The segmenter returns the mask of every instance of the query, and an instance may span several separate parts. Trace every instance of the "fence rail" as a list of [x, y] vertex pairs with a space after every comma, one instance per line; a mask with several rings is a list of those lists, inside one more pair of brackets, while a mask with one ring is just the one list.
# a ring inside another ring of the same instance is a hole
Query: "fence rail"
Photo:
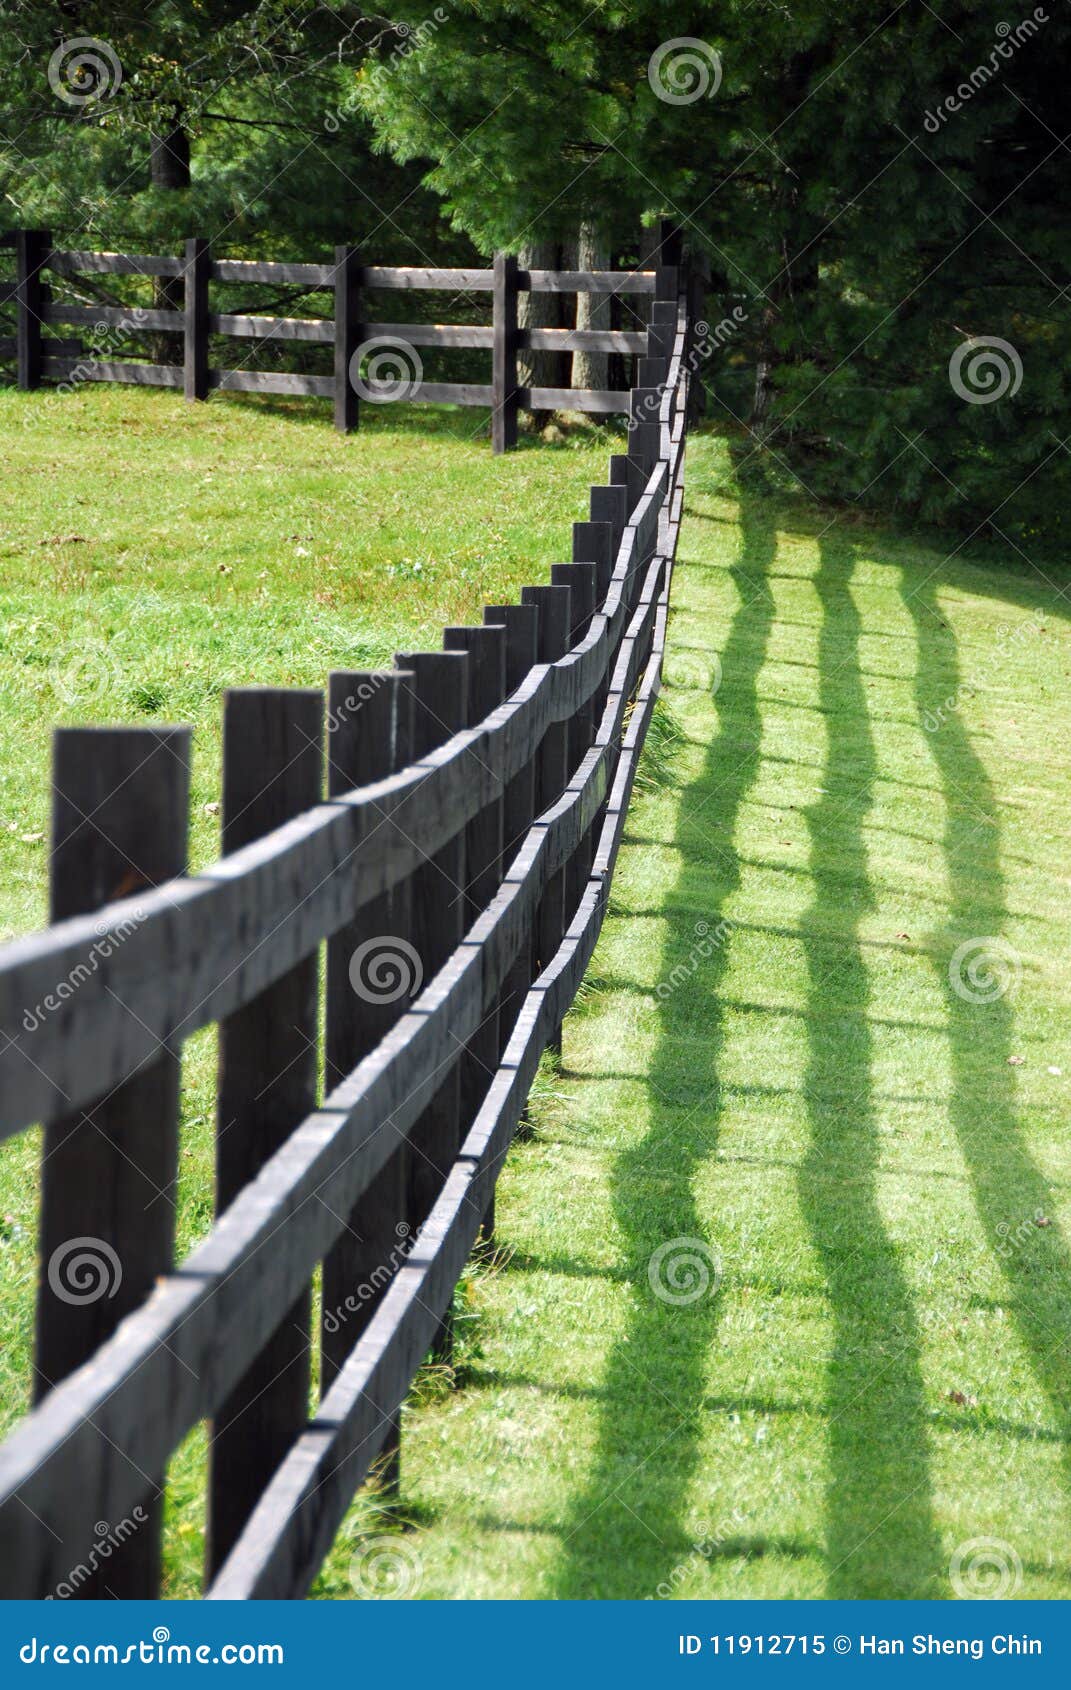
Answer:
[[[16, 360], [18, 387], [31, 391], [45, 382], [104, 381], [182, 389], [188, 400], [202, 400], [215, 390], [333, 398], [336, 426], [345, 433], [357, 427], [361, 397], [380, 403], [396, 394], [396, 384], [361, 374], [362, 360], [385, 340], [416, 347], [490, 351], [493, 360], [491, 382], [425, 382], [418, 368], [399, 395], [410, 401], [491, 407], [494, 449], [506, 451], [515, 444], [520, 410], [564, 409], [607, 415], [628, 411], [629, 390], [521, 385], [516, 364], [519, 352], [602, 352], [637, 358], [648, 354], [647, 331], [620, 329], [523, 328], [517, 324], [521, 293], [597, 293], [609, 297], [673, 297], [677, 282], [670, 266], [628, 271], [561, 271], [520, 269], [514, 259], [499, 254], [489, 269], [363, 265], [353, 248], [337, 247], [333, 264], [213, 259], [206, 240], [189, 240], [183, 257], [53, 248], [48, 230], [16, 230], [8, 238], [16, 256], [16, 278], [0, 282], [0, 302], [17, 306], [16, 338], [0, 340], [0, 355]], [[361, 320], [364, 293], [415, 290], [491, 295], [492, 323], [484, 325], [419, 324]], [[72, 303], [55, 298], [47, 274], [61, 279], [89, 275], [136, 276], [183, 285], [183, 306], [131, 307]], [[211, 310], [209, 292], [212, 283], [291, 286], [334, 295], [333, 317], [295, 318]], [[233, 368], [209, 365], [210, 337], [333, 347], [332, 374]], [[182, 340], [183, 362], [149, 361], [84, 350], [78, 341], [59, 342], [43, 332], [56, 324], [124, 334], [170, 334]]]
[[[244, 688], [225, 698], [221, 861], [195, 876], [184, 872], [190, 735], [185, 728], [60, 730], [55, 744], [51, 928], [0, 950], [0, 1137], [44, 1122], [40, 1266], [35, 1333], [36, 1406], [0, 1449], [0, 1595], [153, 1596], [160, 1586], [163, 1477], [172, 1454], [199, 1420], [211, 1422], [206, 1593], [213, 1598], [301, 1596], [317, 1574], [354, 1493], [380, 1459], [397, 1466], [399, 1410], [426, 1354], [449, 1354], [451, 1294], [476, 1239], [492, 1230], [494, 1187], [539, 1061], [573, 999], [600, 930], [637, 762], [658, 691], [670, 579], [683, 494], [688, 314], [676, 296], [655, 298], [643, 387], [632, 391], [628, 446], [574, 531], [573, 558], [514, 605], [488, 607], [481, 627], [447, 629], [442, 653], [400, 653], [393, 671], [334, 673], [328, 691]], [[182, 1042], [211, 1021], [220, 1023], [216, 1220], [207, 1238], [176, 1268], [170, 1202], [178, 1155]], [[322, 1262], [321, 1402], [310, 1416], [311, 1281]], [[318, 1102], [319, 946], [326, 941], [326, 1096]], [[134, 1522], [102, 1566], [94, 1554], [97, 1522]]]

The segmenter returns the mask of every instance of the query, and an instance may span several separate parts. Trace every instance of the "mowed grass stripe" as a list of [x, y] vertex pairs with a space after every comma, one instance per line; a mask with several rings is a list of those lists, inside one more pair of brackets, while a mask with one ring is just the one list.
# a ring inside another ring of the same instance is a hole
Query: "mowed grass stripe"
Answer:
[[[1067, 1141], [1069, 919], [1066, 896], [1071, 753], [1053, 729], [1071, 686], [1067, 605], [1041, 577], [980, 552], [948, 559], [931, 540], [737, 487], [722, 443], [694, 437], [664, 701], [629, 824], [606, 928], [579, 1006], [566, 1023], [563, 1068], [543, 1075], [532, 1138], [516, 1146], [500, 1192], [500, 1259], [466, 1286], [467, 1344], [455, 1382], [428, 1374], [405, 1423], [405, 1504], [396, 1539], [421, 1596], [949, 1596], [977, 1538], [997, 1538], [1012, 1595], [1067, 1596], [1066, 1232], [1071, 1161]], [[648, 1282], [651, 1253], [675, 1237], [693, 1237], [721, 1269], [716, 1293], [677, 1307], [658, 1301]], [[1018, 988], [990, 1003], [966, 1001], [949, 982], [955, 947], [977, 937], [1003, 938], [1019, 959]], [[367, 1502], [356, 1507], [319, 1588], [324, 1596], [349, 1596], [354, 1555], [392, 1520]]]

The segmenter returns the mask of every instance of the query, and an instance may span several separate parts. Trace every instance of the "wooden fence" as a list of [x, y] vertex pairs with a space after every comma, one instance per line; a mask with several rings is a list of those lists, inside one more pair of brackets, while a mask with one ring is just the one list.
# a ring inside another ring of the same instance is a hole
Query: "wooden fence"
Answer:
[[[516, 443], [519, 410], [569, 410], [600, 414], [626, 413], [630, 390], [520, 386], [517, 354], [524, 349], [562, 353], [587, 350], [641, 357], [648, 351], [646, 331], [518, 327], [518, 300], [522, 292], [664, 297], [673, 284], [669, 266], [627, 271], [524, 270], [513, 257], [499, 254], [489, 269], [446, 269], [366, 265], [352, 248], [338, 247], [332, 264], [213, 259], [208, 241], [191, 238], [182, 257], [56, 249], [47, 230], [15, 230], [0, 241], [14, 248], [14, 275], [0, 284], [0, 302], [16, 306], [16, 336], [0, 343], [0, 354], [15, 360], [18, 387], [31, 391], [44, 382], [110, 381], [182, 389], [187, 400], [200, 401], [216, 390], [332, 398], [336, 426], [344, 432], [357, 428], [361, 397], [377, 403], [390, 398], [491, 408], [493, 448], [504, 452]], [[491, 323], [446, 325], [361, 319], [364, 294], [416, 290], [491, 296]], [[82, 304], [59, 300], [51, 280], [90, 274], [150, 278], [182, 287], [183, 308]], [[298, 288], [333, 297], [333, 316], [300, 318], [213, 311], [210, 296], [212, 283]], [[218, 367], [210, 363], [211, 337], [332, 348], [331, 374]], [[181, 364], [118, 358], [45, 333], [58, 325], [92, 330], [115, 341], [134, 334], [172, 335], [183, 344]], [[424, 381], [419, 348], [472, 348], [492, 354], [490, 383]], [[375, 375], [378, 360], [395, 371], [389, 379]]]
[[[373, 1463], [397, 1474], [400, 1407], [427, 1354], [449, 1354], [451, 1296], [480, 1231], [491, 1232], [495, 1183], [544, 1048], [555, 1041], [598, 937], [639, 755], [658, 691], [670, 579], [683, 493], [688, 314], [674, 287], [652, 307], [651, 346], [632, 400], [627, 447], [574, 530], [573, 557], [513, 604], [487, 607], [483, 626], [446, 629], [443, 652], [399, 653], [393, 671], [332, 673], [327, 691], [247, 688], [225, 696], [221, 861], [194, 876], [185, 873], [190, 731], [181, 727], [58, 730], [55, 736], [50, 928], [0, 949], [0, 1137], [44, 1122], [34, 1407], [0, 1449], [0, 1597], [152, 1596], [159, 1590], [164, 1480], [170, 1458], [198, 1422], [209, 1421], [206, 1595], [219, 1599], [305, 1594]], [[173, 1218], [183, 1040], [218, 1022], [216, 1221], [205, 1240], [176, 1267]], [[319, 1100], [320, 946], [326, 941], [324, 1100]], [[310, 1380], [318, 1353], [321, 1400], [310, 1417]], [[310, 1289], [322, 1263], [317, 1332]]]

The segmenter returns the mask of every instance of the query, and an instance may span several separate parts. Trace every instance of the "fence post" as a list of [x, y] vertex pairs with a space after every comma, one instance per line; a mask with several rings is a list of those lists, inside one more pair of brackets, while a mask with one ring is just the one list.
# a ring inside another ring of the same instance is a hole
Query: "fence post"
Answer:
[[[552, 582], [570, 587], [571, 594], [571, 620], [569, 644], [572, 648], [585, 636], [598, 601], [597, 568], [594, 562], [578, 561], [570, 564], [554, 564], [551, 571]], [[579, 706], [569, 724], [568, 767], [571, 778], [593, 744], [596, 727], [601, 718], [607, 683], [603, 682], [586, 702]], [[590, 831], [579, 843], [566, 865], [564, 905], [565, 909], [564, 930], [568, 930], [590, 872], [593, 850]]]
[[[535, 604], [525, 604], [485, 606], [484, 621], [487, 625], [501, 624], [506, 630], [506, 697], [510, 696], [522, 683], [538, 658], [540, 612]], [[503, 836], [502, 869], [503, 877], [530, 828], [535, 812], [537, 758], [532, 758], [509, 782], [503, 795]], [[533, 942], [530, 934], [523, 942], [502, 986], [498, 1001], [499, 1058], [508, 1043], [533, 975]]]
[[517, 441], [518, 407], [517, 331], [518, 311], [517, 258], [511, 255], [496, 252], [493, 263], [493, 320], [492, 441], [495, 454], [512, 449]]
[[[366, 904], [327, 944], [325, 1089], [329, 1094], [374, 1047], [406, 1009], [412, 993], [408, 886], [402, 883]], [[389, 1279], [408, 1249], [409, 1231], [406, 1216], [407, 1147], [402, 1143], [358, 1200], [338, 1240], [323, 1262], [321, 1337], [321, 1396], [325, 1396], [378, 1307]], [[385, 777], [409, 764], [412, 727], [411, 674], [333, 671], [328, 682], [328, 797], [334, 797]], [[397, 1490], [399, 1479], [398, 1439], [396, 1426], [383, 1443], [383, 1477], [389, 1489]]]
[[[522, 602], [539, 607], [538, 663], [552, 663], [569, 651], [572, 622], [572, 595], [569, 585], [556, 585], [522, 587]], [[570, 778], [569, 744], [570, 724], [562, 721], [548, 728], [536, 757], [536, 783], [534, 813], [538, 817], [559, 798]], [[528, 984], [535, 978], [560, 946], [565, 929], [566, 869], [565, 865], [547, 881], [536, 917], [534, 950]], [[560, 1032], [559, 1028], [548, 1042], [550, 1048], [560, 1050]]]
[[592, 522], [609, 524], [611, 531], [611, 574], [616, 561], [624, 530], [628, 520], [628, 499], [626, 487], [618, 484], [604, 485], [592, 485], [590, 496], [590, 513]]
[[[318, 1076], [318, 957], [316, 951], [220, 1024], [216, 1136], [216, 1213], [223, 1212], [316, 1104]], [[209, 1579], [219, 1571], [280, 1460], [306, 1423], [308, 1411], [310, 1299], [306, 1290], [283, 1316], [276, 1331], [219, 1408], [212, 1423], [206, 1558]], [[225, 693], [222, 804], [222, 848], [227, 856], [320, 802], [322, 793], [323, 694], [312, 689], [261, 688], [230, 689]]]
[[[43, 1151], [34, 1392], [36, 1400], [86, 1361], [173, 1267], [175, 1182], [177, 1172], [180, 1052], [167, 1049], [92, 1107], [45, 1127]], [[185, 871], [189, 796], [189, 728], [71, 728], [54, 732], [50, 920], [59, 922], [167, 881]], [[162, 1475], [146, 1476], [145, 1516], [138, 1529], [80, 1590], [81, 1595], [152, 1598], [159, 1585]], [[107, 1475], [125, 1460], [122, 1449], [102, 1448], [100, 1467], [83, 1478], [95, 1490], [97, 1515], [114, 1526]], [[67, 1568], [80, 1565], [88, 1545], [63, 1545]], [[86, 965], [98, 966], [93, 952]]]
[[52, 243], [49, 231], [17, 229], [15, 234], [17, 301], [16, 351], [17, 357], [17, 385], [20, 390], [29, 391], [40, 387], [42, 372], [42, 324], [43, 288], [41, 270]]
[[[411, 937], [419, 963], [422, 986], [426, 986], [462, 940], [464, 913], [464, 830], [459, 833], [412, 875], [409, 887], [412, 902]], [[411, 1130], [408, 1165], [406, 1222], [415, 1234], [423, 1225], [455, 1160], [460, 1141], [460, 1061], [451, 1062], [445, 1079]], [[397, 653], [395, 666], [412, 673], [412, 681], [405, 684], [413, 699], [413, 733], [410, 760], [416, 763], [467, 725], [468, 660], [464, 653]], [[433, 1349], [438, 1356], [448, 1358], [450, 1347], [450, 1316], [445, 1317]]]
[[357, 249], [339, 245], [335, 250], [334, 327], [334, 419], [336, 430], [346, 433], [356, 429], [359, 421], [359, 397], [351, 375], [351, 363], [360, 343], [360, 265]]
[[[447, 627], [444, 631], [444, 649], [468, 654], [468, 718], [470, 725], [480, 722], [502, 703], [506, 695], [506, 630], [504, 624], [487, 624], [475, 627]], [[466, 903], [464, 923], [466, 931], [490, 905], [502, 883], [503, 801], [501, 796], [476, 815], [468, 825], [465, 837], [465, 873]], [[476, 1115], [498, 1066], [499, 1046], [498, 994], [493, 1001], [483, 1006], [479, 1027], [467, 1043], [460, 1070], [460, 1137], [462, 1142]], [[486, 1238], [493, 1229], [493, 1196], [483, 1225]]]
[[208, 242], [201, 237], [186, 240], [184, 276], [184, 396], [187, 401], [202, 401], [208, 396], [208, 324], [210, 255]]

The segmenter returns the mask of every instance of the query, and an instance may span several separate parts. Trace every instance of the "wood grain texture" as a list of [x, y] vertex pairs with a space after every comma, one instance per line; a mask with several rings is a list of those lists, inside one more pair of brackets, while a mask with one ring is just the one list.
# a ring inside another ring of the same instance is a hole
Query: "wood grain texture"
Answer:
[[[318, 1080], [318, 958], [308, 956], [248, 1004], [220, 1023], [216, 1122], [216, 1211], [222, 1214], [316, 1105]], [[310, 1292], [306, 1285], [281, 1316], [277, 1328], [223, 1401], [209, 1431], [209, 1503], [206, 1562], [209, 1577], [221, 1566], [241, 1531], [262, 1489], [306, 1421], [309, 1387]], [[224, 855], [239, 849], [321, 801], [323, 783], [323, 693], [309, 689], [250, 688], [228, 690], [224, 701], [222, 839]]]
[[208, 395], [209, 301], [210, 252], [208, 241], [200, 237], [187, 240], [185, 254], [183, 331], [184, 341], [184, 395], [187, 401], [203, 401]]
[[77, 250], [52, 249], [48, 253], [46, 261], [48, 267], [58, 274], [73, 275], [80, 273], [132, 274], [159, 277], [181, 277], [184, 269], [184, 260], [179, 257], [123, 254]]
[[[39, 1244], [40, 1263], [35, 1330], [34, 1389], [37, 1402], [84, 1364], [172, 1268], [178, 1151], [180, 1060], [177, 1051], [157, 1048], [135, 1074], [89, 1107], [51, 1124], [44, 1133]], [[111, 897], [162, 884], [185, 868], [189, 801], [190, 731], [179, 729], [62, 729], [54, 733], [50, 913], [57, 922], [97, 907]], [[130, 1472], [138, 1491], [139, 1529], [78, 1593], [86, 1596], [153, 1597], [160, 1578], [161, 1486], [162, 1462]], [[60, 1025], [77, 1012], [78, 975], [69, 976], [57, 1015]], [[60, 1550], [69, 1550], [68, 1570], [81, 1562], [59, 1520]], [[83, 957], [82, 971], [96, 967], [101, 945]], [[111, 1521], [125, 1517], [102, 1505], [99, 1518]], [[122, 1444], [112, 1451], [115, 1465], [127, 1460]]]

